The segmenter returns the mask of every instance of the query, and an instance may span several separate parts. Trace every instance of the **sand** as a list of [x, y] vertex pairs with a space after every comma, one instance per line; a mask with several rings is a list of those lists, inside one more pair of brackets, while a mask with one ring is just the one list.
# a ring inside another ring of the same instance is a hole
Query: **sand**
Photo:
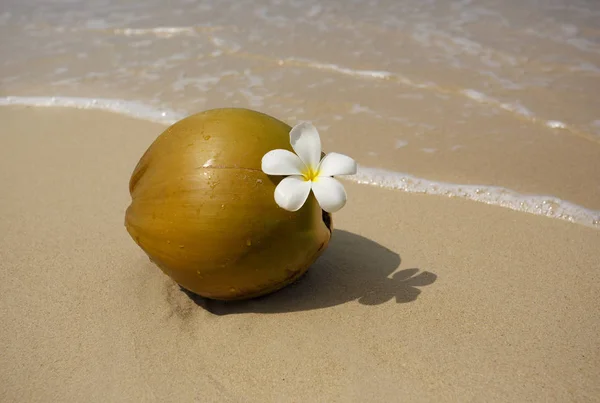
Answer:
[[73, 401], [102, 402], [185, 401], [414, 401], [532, 401], [583, 402], [600, 400], [600, 232], [590, 228], [459, 199], [401, 193], [345, 182], [350, 199], [346, 208], [334, 216], [336, 230], [329, 248], [301, 281], [273, 295], [256, 300], [230, 304], [191, 298], [151, 263], [126, 232], [122, 221], [129, 199], [126, 183], [139, 157], [164, 126], [102, 112], [55, 109], [1, 107], [2, 131], [0, 135], [0, 235], [0, 402]]

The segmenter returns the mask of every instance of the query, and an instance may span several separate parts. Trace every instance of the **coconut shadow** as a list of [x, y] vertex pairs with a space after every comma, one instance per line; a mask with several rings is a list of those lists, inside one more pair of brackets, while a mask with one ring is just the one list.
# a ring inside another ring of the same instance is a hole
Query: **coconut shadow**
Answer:
[[401, 259], [398, 254], [371, 240], [356, 234], [342, 230], [334, 230], [332, 239], [327, 250], [313, 265], [306, 274], [294, 283], [272, 294], [249, 300], [226, 302], [206, 299], [181, 288], [193, 302], [212, 313], [218, 315], [238, 313], [277, 313], [301, 311], [325, 308], [356, 300], [362, 305], [378, 305], [394, 299], [398, 303], [406, 303], [416, 300], [421, 292], [419, 288], [434, 283], [438, 277], [434, 273], [423, 271], [419, 273], [419, 268], [409, 268], [395, 272], [400, 265]]

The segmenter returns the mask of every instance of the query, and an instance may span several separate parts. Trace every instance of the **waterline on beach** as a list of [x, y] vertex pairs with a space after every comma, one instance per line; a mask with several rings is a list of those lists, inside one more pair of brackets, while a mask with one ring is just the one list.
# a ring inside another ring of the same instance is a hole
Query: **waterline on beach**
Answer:
[[[430, 194], [451, 197], [457, 197], [541, 216], [560, 219], [600, 229], [600, 211], [589, 209], [553, 196], [539, 195], [526, 195], [506, 188], [486, 185], [471, 185], [457, 184], [433, 181], [408, 174], [394, 171], [364, 166], [360, 166], [357, 174], [345, 178], [353, 182], [412, 193]], [[167, 125], [173, 124], [189, 114], [164, 108], [157, 108], [141, 102], [116, 99], [50, 96], [25, 97], [17, 96], [0, 97], [0, 106], [17, 105], [39, 107], [60, 107], [107, 111], [131, 117]]]

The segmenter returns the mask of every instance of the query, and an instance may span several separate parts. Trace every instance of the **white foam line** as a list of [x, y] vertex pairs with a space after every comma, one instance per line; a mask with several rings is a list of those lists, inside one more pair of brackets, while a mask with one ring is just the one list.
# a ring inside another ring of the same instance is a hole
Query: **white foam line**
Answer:
[[[600, 211], [592, 210], [552, 196], [524, 195], [506, 188], [491, 186], [464, 185], [432, 181], [407, 174], [386, 170], [360, 166], [357, 174], [346, 178], [356, 183], [370, 185], [412, 193], [417, 193], [439, 195], [450, 197], [458, 197], [470, 200], [546, 217], [555, 218], [600, 229]], [[81, 109], [102, 110], [141, 119], [164, 124], [171, 124], [183, 118], [187, 114], [165, 109], [158, 109], [140, 102], [100, 98], [95, 99], [74, 97], [30, 97], [8, 96], [0, 98], [0, 106], [15, 105], [43, 107], [65, 107]]]
[[569, 129], [566, 123], [555, 120], [548, 120], [548, 121], [541, 119], [536, 116], [528, 109], [518, 103], [514, 103], [502, 102], [496, 99], [486, 95], [478, 91], [470, 89], [465, 89], [460, 92], [468, 98], [480, 103], [493, 105], [509, 112], [511, 112], [533, 121], [538, 121], [540, 122], [549, 128], [554, 129]]
[[153, 28], [132, 28], [114, 29], [113, 32], [118, 35], [131, 36], [154, 35], [161, 37], [170, 37], [182, 35], [188, 36], [196, 34], [196, 29], [193, 27], [157, 27]]
[[385, 188], [399, 190], [410, 193], [417, 193], [439, 195], [449, 197], [458, 197], [491, 205], [500, 206], [514, 210], [551, 218], [555, 218], [595, 228], [600, 230], [600, 211], [585, 208], [570, 202], [552, 196], [532, 195], [525, 195], [509, 189], [495, 186], [465, 185], [432, 181], [393, 171], [361, 166], [356, 175], [345, 177], [355, 183], [372, 185]]
[[161, 38], [169, 38], [177, 36], [196, 36], [202, 32], [211, 32], [220, 29], [220, 27], [197, 25], [199, 26], [163, 26], [147, 28], [109, 28], [105, 27], [99, 28], [92, 28], [70, 27], [58, 26], [53, 29], [57, 32], [105, 32], [117, 35], [130, 37], [141, 36], [153, 36]]
[[383, 80], [388, 80], [392, 79], [405, 85], [416, 88], [428, 88], [435, 87], [435, 85], [431, 83], [419, 83], [412, 80], [397, 73], [393, 73], [389, 71], [381, 70], [366, 70], [354, 69], [330, 63], [324, 63], [308, 59], [290, 57], [290, 58], [281, 59], [283, 63], [296, 63], [313, 69], [338, 73], [345, 75], [359, 78]]
[[32, 97], [8, 96], [6, 97], [0, 97], [0, 106], [14, 105], [44, 107], [66, 107], [80, 109], [104, 110], [158, 123], [171, 124], [187, 115], [168, 109], [158, 109], [140, 102], [115, 99], [97, 98], [65, 97]]
[[348, 68], [344, 67], [334, 64], [317, 62], [306, 59], [288, 58], [287, 61], [298, 62], [305, 64], [316, 69], [331, 71], [340, 73], [345, 75], [368, 78], [385, 79], [393, 77], [395, 75], [392, 73], [387, 71], [367, 70], [361, 70]]

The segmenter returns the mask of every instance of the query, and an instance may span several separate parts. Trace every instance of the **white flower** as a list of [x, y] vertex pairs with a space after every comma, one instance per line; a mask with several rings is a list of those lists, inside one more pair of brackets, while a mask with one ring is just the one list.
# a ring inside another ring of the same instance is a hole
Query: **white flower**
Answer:
[[330, 213], [340, 210], [346, 203], [346, 193], [342, 184], [331, 176], [355, 174], [357, 169], [356, 162], [350, 157], [336, 153], [329, 153], [321, 161], [321, 143], [318, 131], [312, 124], [305, 122], [297, 125], [290, 130], [290, 142], [295, 154], [287, 150], [279, 149], [273, 150], [264, 155], [262, 159], [262, 170], [269, 175], [284, 175], [288, 176], [279, 183], [275, 190], [275, 201], [280, 207], [289, 211], [297, 211], [303, 206], [312, 190], [322, 209]]

